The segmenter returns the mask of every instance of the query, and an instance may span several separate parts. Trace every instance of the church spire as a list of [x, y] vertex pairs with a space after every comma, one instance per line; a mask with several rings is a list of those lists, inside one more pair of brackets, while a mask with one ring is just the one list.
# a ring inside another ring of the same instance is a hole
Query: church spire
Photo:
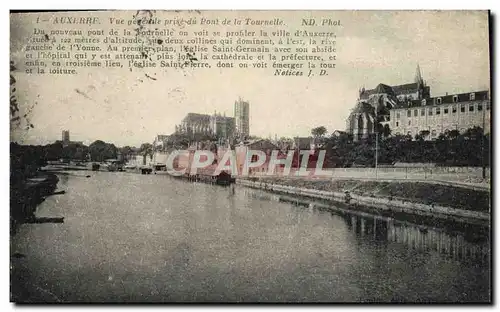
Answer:
[[415, 76], [415, 82], [420, 85], [423, 85], [423, 79], [421, 73], [420, 67], [418, 63], [417, 64]]

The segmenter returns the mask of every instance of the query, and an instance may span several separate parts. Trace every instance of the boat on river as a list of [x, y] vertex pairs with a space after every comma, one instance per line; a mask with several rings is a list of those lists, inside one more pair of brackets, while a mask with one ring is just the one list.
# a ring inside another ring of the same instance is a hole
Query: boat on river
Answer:
[[140, 173], [143, 174], [151, 174], [153, 172], [153, 168], [152, 168], [148, 166], [141, 166], [139, 169]]
[[104, 166], [103, 166], [105, 170], [114, 172], [115, 171], [123, 171], [123, 163], [120, 161], [116, 159], [108, 159], [107, 161], [106, 159]]
[[196, 174], [191, 174], [188, 170], [182, 175], [176, 176], [178, 177], [186, 179], [190, 181], [197, 182], [201, 182], [225, 186], [228, 186], [235, 182], [235, 178], [231, 174], [226, 171], [222, 171], [218, 174], [215, 170], [215, 167], [210, 167], [208, 168], [203, 168], [197, 170]]

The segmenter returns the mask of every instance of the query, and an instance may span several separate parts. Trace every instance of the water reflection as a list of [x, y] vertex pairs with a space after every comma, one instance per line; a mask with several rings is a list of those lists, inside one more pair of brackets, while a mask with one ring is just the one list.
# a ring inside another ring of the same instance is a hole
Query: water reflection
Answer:
[[13, 264], [15, 293], [24, 299], [34, 300], [33, 296], [40, 296], [49, 301], [54, 301], [53, 296], [41, 291], [39, 287], [49, 291], [62, 301], [77, 302], [115, 302], [119, 301], [174, 302], [296, 302], [431, 301], [436, 302], [489, 301], [489, 287], [488, 240], [470, 239], [471, 233], [482, 233], [480, 229], [453, 230], [413, 222], [404, 218], [391, 218], [298, 199], [244, 188], [237, 188], [234, 196], [225, 188], [204, 184], [183, 182], [167, 176], [100, 172], [92, 172], [90, 178], [75, 175], [60, 176], [59, 189], [68, 191], [63, 195], [50, 197], [39, 206], [38, 217], [64, 216], [64, 223], [25, 224], [11, 242], [12, 250], [27, 257], [12, 260]]
[[345, 219], [351, 230], [355, 232], [362, 237], [372, 237], [377, 240], [386, 240], [389, 242], [403, 244], [408, 248], [420, 251], [435, 251], [441, 255], [446, 256], [454, 260], [464, 260], [470, 262], [486, 261], [489, 254], [489, 244], [477, 244], [466, 241], [463, 234], [459, 233], [450, 234], [438, 229], [427, 228], [409, 224], [405, 224], [392, 219], [385, 219], [374, 217], [350, 215], [346, 214]]
[[[363, 240], [371, 239], [381, 243], [394, 243], [401, 244], [412, 250], [427, 252], [432, 251], [450, 259], [474, 263], [488, 263], [490, 254], [490, 247], [487, 228], [478, 226], [470, 227], [466, 230], [450, 232], [445, 229], [434, 228], [423, 224], [414, 224], [401, 220], [360, 212], [346, 210], [335, 207], [330, 207], [331, 213], [342, 218], [351, 232], [355, 234], [358, 239]], [[250, 197], [276, 201], [291, 204], [297, 207], [303, 207], [310, 211], [316, 210], [326, 210], [325, 204], [316, 203], [301, 199], [288, 196], [273, 195], [253, 190], [244, 190], [245, 194]]]

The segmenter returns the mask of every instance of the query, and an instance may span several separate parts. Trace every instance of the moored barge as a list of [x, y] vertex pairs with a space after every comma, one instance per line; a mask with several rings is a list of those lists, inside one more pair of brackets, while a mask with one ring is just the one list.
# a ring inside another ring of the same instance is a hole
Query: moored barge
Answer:
[[196, 173], [198, 174], [192, 175], [186, 172], [185, 174], [180, 176], [181, 177], [189, 180], [195, 182], [201, 182], [225, 186], [229, 186], [230, 184], [235, 183], [235, 179], [228, 173], [224, 171], [223, 171], [218, 174]]
[[191, 174], [188, 169], [184, 174], [175, 176], [176, 177], [184, 179], [195, 182], [200, 182], [225, 186], [229, 186], [230, 184], [235, 183], [235, 178], [231, 174], [226, 171], [222, 171], [218, 173], [216, 172], [215, 167], [210, 167], [208, 168], [198, 169], [196, 174]]

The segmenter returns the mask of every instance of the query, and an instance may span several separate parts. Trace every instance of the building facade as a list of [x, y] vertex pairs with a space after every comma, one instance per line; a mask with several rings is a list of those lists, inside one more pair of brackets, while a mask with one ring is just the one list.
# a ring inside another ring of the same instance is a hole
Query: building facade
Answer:
[[178, 133], [186, 133], [194, 136], [199, 135], [212, 136], [216, 139], [221, 140], [227, 140], [234, 137], [235, 127], [235, 120], [234, 118], [219, 114], [215, 112], [213, 115], [192, 113], [188, 113], [181, 123], [181, 124], [175, 127], [175, 131]]
[[430, 96], [430, 87], [425, 84], [421, 74], [420, 67], [417, 65], [414, 82], [400, 85], [391, 86], [384, 84], [380, 84], [375, 88], [370, 90], [360, 89], [358, 99], [354, 108], [347, 119], [346, 132], [352, 135], [354, 140], [364, 139], [374, 134], [381, 129], [376, 127], [379, 125], [382, 127], [390, 122], [390, 110], [398, 107], [403, 103], [410, 101], [423, 99]]
[[413, 101], [402, 107], [397, 108], [390, 111], [390, 127], [393, 134], [398, 135], [410, 135], [414, 137], [421, 134], [425, 139], [434, 139], [446, 131], [457, 130], [462, 133], [468, 129], [476, 126], [484, 129], [486, 134], [490, 132], [490, 100], [488, 91], [475, 92], [447, 95], [429, 98], [418, 101]]
[[249, 101], [244, 101], [240, 98], [239, 100], [235, 102], [234, 108], [235, 128], [236, 136], [241, 139], [245, 139], [249, 137], [250, 133], [249, 124]]
[[192, 113], [188, 113], [185, 118], [181, 122], [181, 123], [176, 129], [177, 132], [193, 134], [211, 134], [210, 125], [210, 115], [204, 114]]
[[417, 65], [415, 81], [407, 84], [392, 86], [381, 84], [371, 90], [360, 89], [357, 103], [347, 119], [346, 132], [352, 135], [354, 140], [364, 139], [378, 132], [382, 131], [383, 127], [388, 126], [392, 135], [410, 135], [414, 138], [417, 134], [422, 136], [426, 139], [435, 139], [442, 133], [452, 130], [463, 132], [467, 129], [476, 126], [483, 128], [488, 134], [490, 126], [490, 100], [488, 91], [480, 91], [434, 97], [431, 97], [430, 87], [426, 85], [422, 77], [419, 66]]
[[234, 137], [235, 131], [235, 118], [226, 116], [216, 112], [210, 117], [210, 125], [211, 133], [215, 135], [217, 139], [226, 140]]

